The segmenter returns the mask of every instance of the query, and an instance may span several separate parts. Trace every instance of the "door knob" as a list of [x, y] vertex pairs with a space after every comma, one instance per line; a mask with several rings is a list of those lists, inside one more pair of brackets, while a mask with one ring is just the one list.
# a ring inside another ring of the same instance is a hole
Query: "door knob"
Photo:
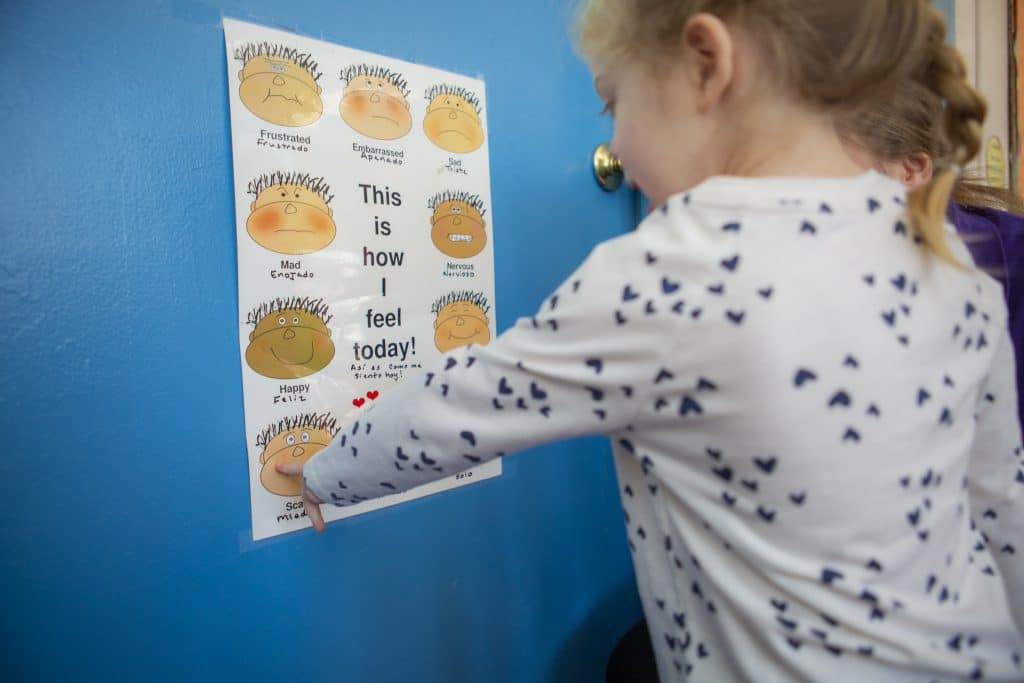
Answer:
[[602, 189], [609, 192], [617, 190], [621, 186], [624, 176], [620, 160], [612, 153], [607, 143], [599, 144], [593, 154], [593, 167], [595, 178]]

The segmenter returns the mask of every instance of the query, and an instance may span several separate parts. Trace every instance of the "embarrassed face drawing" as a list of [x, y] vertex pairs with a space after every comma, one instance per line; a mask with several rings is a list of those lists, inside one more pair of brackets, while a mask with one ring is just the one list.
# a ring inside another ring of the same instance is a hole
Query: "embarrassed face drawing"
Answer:
[[300, 477], [283, 475], [276, 470], [277, 463], [294, 463], [303, 464], [329, 444], [337, 430], [334, 419], [326, 414], [319, 415], [310, 414], [292, 419], [286, 419], [264, 431], [258, 440], [258, 445], [265, 446], [260, 458], [261, 465], [260, 480], [265, 489], [271, 493], [281, 496], [297, 496], [301, 494], [303, 483]]
[[237, 73], [240, 81], [239, 96], [246, 107], [257, 117], [274, 124], [291, 127], [306, 126], [318, 120], [323, 111], [320, 86], [316, 82], [320, 74], [316, 70], [316, 64], [306, 54], [281, 46], [262, 43], [258, 45], [250, 44], [236, 51], [236, 58], [244, 61], [244, 67]]
[[484, 248], [487, 242], [485, 230], [485, 222], [482, 215], [482, 203], [476, 195], [471, 196], [464, 192], [456, 193], [449, 193], [440, 194], [432, 200], [434, 210], [431, 219], [431, 239], [439, 251], [454, 258], [468, 258], [479, 254]]
[[325, 317], [326, 305], [319, 299], [311, 300], [306, 297], [294, 297], [288, 300], [278, 299], [271, 303], [262, 305], [250, 314], [248, 321], [256, 326], [249, 336], [249, 344], [245, 353], [246, 362], [256, 372], [266, 377], [277, 379], [294, 379], [308, 376], [326, 367], [334, 357], [335, 347], [326, 324], [330, 316]]
[[484, 345], [490, 341], [489, 320], [487, 313], [489, 308], [482, 294], [467, 292], [448, 294], [435, 304], [434, 311], [437, 317], [434, 324], [435, 330], [435, 346], [443, 353], [458, 347], [474, 343]]
[[412, 119], [403, 78], [387, 69], [365, 65], [348, 68], [341, 76], [347, 83], [339, 107], [340, 116], [354, 130], [369, 137], [382, 140], [391, 140], [403, 137], [412, 129]]
[[323, 182], [323, 178], [312, 178], [306, 174], [292, 174], [277, 173], [263, 176], [250, 184], [250, 193], [256, 196], [250, 207], [251, 212], [246, 224], [247, 230], [251, 238], [266, 249], [283, 254], [297, 255], [310, 253], [324, 248], [334, 240], [336, 231], [332, 210], [327, 206], [332, 196], [327, 194], [329, 188]]
[[446, 85], [433, 87], [427, 94], [429, 103], [423, 125], [425, 134], [434, 144], [443, 149], [455, 153], [465, 153], [473, 151], [480, 147], [485, 139], [476, 98], [468, 91], [460, 87]]

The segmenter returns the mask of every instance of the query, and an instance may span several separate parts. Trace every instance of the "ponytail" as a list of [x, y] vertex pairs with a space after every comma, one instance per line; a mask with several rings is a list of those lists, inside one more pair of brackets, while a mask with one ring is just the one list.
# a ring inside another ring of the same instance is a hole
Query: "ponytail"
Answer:
[[[938, 168], [929, 182], [909, 193], [908, 210], [914, 229], [937, 256], [950, 263], [957, 263], [946, 240], [944, 226], [946, 213], [951, 194], [963, 167], [976, 156], [981, 144], [981, 125], [987, 112], [984, 99], [966, 80], [966, 72], [962, 59], [957, 51], [945, 43], [945, 19], [938, 10], [930, 7], [926, 18], [929, 23], [929, 37], [924, 66], [917, 80], [943, 102], [943, 123], [946, 138], [951, 146], [950, 161]], [[928, 0], [915, 0], [924, 3]]]

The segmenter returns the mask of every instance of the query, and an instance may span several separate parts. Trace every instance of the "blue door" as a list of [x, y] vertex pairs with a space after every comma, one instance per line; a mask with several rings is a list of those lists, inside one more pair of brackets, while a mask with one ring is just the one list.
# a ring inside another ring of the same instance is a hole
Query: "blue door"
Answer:
[[0, 309], [4, 318], [2, 416], [7, 444], [1, 466], [5, 514], [0, 517], [3, 679], [13, 681], [191, 681], [195, 680], [428, 682], [599, 681], [614, 642], [640, 615], [608, 446], [599, 438], [557, 444], [509, 457], [502, 477], [331, 525], [323, 536], [302, 531], [259, 544], [251, 542], [238, 335], [235, 236], [225, 57], [220, 17], [230, 16], [485, 79], [487, 91], [499, 331], [533, 309], [597, 243], [632, 226], [634, 206], [626, 190], [604, 195], [590, 175], [590, 151], [611, 134], [586, 70], [569, 48], [567, 3], [538, 0], [511, 3], [383, 2], [169, 0], [146, 3], [99, 1], [6, 4], [0, 33], [6, 83], [2, 90], [3, 248], [0, 252]]

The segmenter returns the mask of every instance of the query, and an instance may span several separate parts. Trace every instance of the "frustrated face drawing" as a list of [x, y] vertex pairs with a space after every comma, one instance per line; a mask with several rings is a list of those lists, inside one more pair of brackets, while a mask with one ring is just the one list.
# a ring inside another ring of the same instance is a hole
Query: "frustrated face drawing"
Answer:
[[324, 110], [320, 95], [321, 89], [317, 82], [321, 75], [316, 64], [309, 55], [280, 45], [262, 42], [258, 44], [250, 43], [235, 50], [235, 58], [245, 63], [238, 75], [240, 80], [239, 95], [242, 101], [251, 112], [263, 120], [282, 126], [295, 127], [308, 125], [318, 120]]
[[328, 194], [329, 188], [320, 177], [314, 178], [306, 174], [276, 172], [264, 175], [249, 183], [249, 194], [255, 195], [255, 201], [250, 204], [251, 213], [246, 223], [247, 230], [252, 239], [265, 248], [275, 252], [294, 255], [310, 253], [325, 247], [335, 239], [336, 231], [332, 210], [327, 205], [334, 196]]
[[476, 255], [483, 250], [487, 242], [483, 217], [485, 212], [482, 202], [477, 195], [471, 195], [465, 192], [453, 192], [447, 191], [431, 197], [427, 206], [433, 210], [431, 221], [431, 238], [435, 246], [443, 253], [455, 258], [468, 258]]
[[442, 149], [456, 153], [470, 152], [480, 147], [485, 139], [479, 114], [479, 102], [474, 94], [464, 88], [446, 84], [432, 87], [425, 95], [429, 103], [423, 126], [428, 139]]
[[293, 418], [286, 418], [264, 430], [257, 439], [257, 446], [262, 447], [260, 480], [265, 489], [271, 493], [281, 496], [297, 496], [301, 494], [303, 483], [301, 477], [284, 475], [275, 470], [278, 463], [298, 463], [303, 464], [316, 453], [326, 447], [339, 430], [336, 424], [336, 420], [327, 413], [319, 414], [310, 413]]
[[326, 324], [333, 316], [327, 315], [327, 305], [319, 298], [314, 300], [307, 297], [293, 297], [262, 304], [249, 314], [247, 322], [256, 328], [249, 335], [250, 342], [245, 354], [247, 364], [256, 372], [264, 376], [276, 379], [294, 379], [308, 376], [326, 367], [334, 357], [335, 347]]
[[369, 137], [382, 140], [392, 140], [405, 136], [412, 128], [412, 119], [407, 98], [409, 93], [405, 81], [400, 75], [382, 67], [363, 64], [347, 68], [341, 74], [341, 79], [347, 82], [339, 107], [340, 116], [354, 130]]
[[431, 309], [436, 315], [435, 326], [435, 346], [443, 353], [458, 347], [474, 343], [484, 345], [490, 341], [489, 320], [487, 315], [489, 308], [486, 298], [482, 293], [463, 291], [449, 293], [436, 301]]

